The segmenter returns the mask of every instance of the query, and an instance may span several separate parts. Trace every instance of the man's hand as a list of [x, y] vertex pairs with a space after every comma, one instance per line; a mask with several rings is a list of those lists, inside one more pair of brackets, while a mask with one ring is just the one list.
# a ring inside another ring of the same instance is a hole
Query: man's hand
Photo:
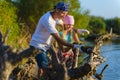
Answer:
[[80, 52], [84, 52], [88, 54], [92, 53], [93, 47], [89, 46], [85, 46], [81, 44], [76, 43], [72, 43], [74, 44], [74, 48], [79, 48]]
[[81, 48], [82, 47], [84, 46], [81, 44], [74, 43], [74, 48], [79, 48], [79, 51], [82, 52], [83, 52]]
[[80, 48], [84, 45], [79, 44], [74, 44], [74, 48]]
[[93, 47], [87, 46], [82, 46], [81, 49], [82, 51], [87, 53], [88, 54], [92, 53]]

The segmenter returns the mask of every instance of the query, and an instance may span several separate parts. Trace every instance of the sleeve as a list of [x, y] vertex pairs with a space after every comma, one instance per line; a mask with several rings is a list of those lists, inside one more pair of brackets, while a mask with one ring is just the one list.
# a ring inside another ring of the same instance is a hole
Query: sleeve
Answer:
[[64, 23], [61, 19], [57, 19], [56, 22], [58, 25], [63, 25]]
[[56, 28], [56, 22], [54, 21], [50, 21], [49, 19], [43, 22], [43, 24], [44, 26], [50, 34], [53, 33], [58, 33], [58, 32]]

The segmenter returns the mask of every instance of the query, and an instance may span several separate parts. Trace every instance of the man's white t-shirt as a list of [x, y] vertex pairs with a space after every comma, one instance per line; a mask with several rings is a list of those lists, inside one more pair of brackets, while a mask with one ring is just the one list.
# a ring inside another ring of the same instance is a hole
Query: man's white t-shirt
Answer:
[[32, 34], [32, 38], [30, 42], [30, 45], [35, 47], [39, 49], [41, 49], [45, 51], [49, 49], [50, 45], [51, 45], [52, 37], [50, 34], [53, 33], [58, 33], [58, 31], [56, 29], [56, 22], [52, 17], [50, 13], [51, 12], [48, 12], [42, 16], [39, 21], [36, 29], [33, 35]]

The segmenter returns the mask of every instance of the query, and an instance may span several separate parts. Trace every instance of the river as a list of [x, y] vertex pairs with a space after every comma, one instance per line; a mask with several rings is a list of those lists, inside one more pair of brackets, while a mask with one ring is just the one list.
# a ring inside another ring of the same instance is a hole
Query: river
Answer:
[[104, 57], [106, 58], [106, 62], [105, 62], [98, 67], [98, 72], [100, 72], [103, 67], [107, 64], [108, 64], [108, 66], [103, 73], [104, 75], [103, 80], [120, 80], [120, 41], [113, 41], [115, 42], [110, 41], [105, 43], [104, 44], [101, 48], [101, 52]]

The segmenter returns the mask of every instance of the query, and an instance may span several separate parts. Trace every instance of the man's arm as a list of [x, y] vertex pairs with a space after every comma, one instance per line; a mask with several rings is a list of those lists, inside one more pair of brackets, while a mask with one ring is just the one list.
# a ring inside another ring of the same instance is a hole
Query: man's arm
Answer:
[[66, 40], [62, 39], [58, 33], [54, 33], [52, 34], [51, 34], [55, 39], [57, 42], [65, 46], [67, 46], [73, 48], [75, 46], [72, 44], [67, 42]]

